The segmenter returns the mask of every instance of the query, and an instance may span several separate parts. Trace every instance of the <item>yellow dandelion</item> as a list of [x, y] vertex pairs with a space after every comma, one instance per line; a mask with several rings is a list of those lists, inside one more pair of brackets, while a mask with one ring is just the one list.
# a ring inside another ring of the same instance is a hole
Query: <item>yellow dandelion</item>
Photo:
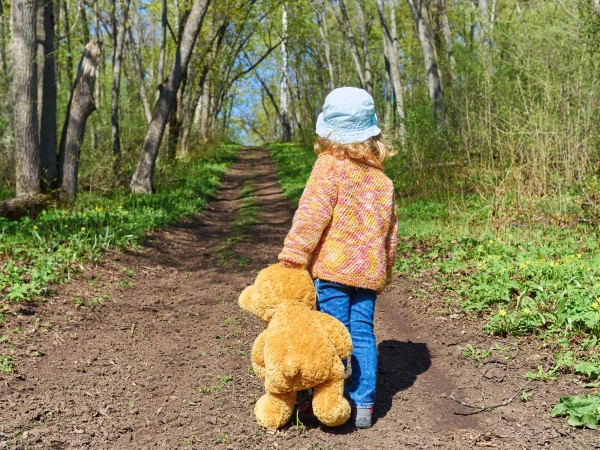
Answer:
[[505, 316], [506, 315], [506, 311], [504, 310], [500, 310], [498, 314], [501, 316]]
[[35, 225], [33, 226], [34, 230], [37, 230], [39, 228]]
[[553, 286], [556, 287], [557, 287], [557, 283], [553, 283]]
[[489, 242], [490, 244], [494, 242], [493, 239], [490, 239]]
[[524, 308], [523, 311], [523, 313], [527, 315], [530, 314], [531, 311], [530, 308]]
[[86, 227], [82, 227], [81, 230], [82, 231], [86, 231]]
[[584, 265], [582, 264], [580, 264], [580, 269], [583, 269], [584, 267]]
[[527, 266], [526, 265], [522, 263], [518, 266], [522, 269], [523, 269]]
[[577, 258], [581, 258], [582, 256], [581, 252], [580, 254], [579, 252], [577, 255]]
[[593, 302], [592, 305], [593, 308], [596, 309], [600, 306], [600, 304], [597, 302]]

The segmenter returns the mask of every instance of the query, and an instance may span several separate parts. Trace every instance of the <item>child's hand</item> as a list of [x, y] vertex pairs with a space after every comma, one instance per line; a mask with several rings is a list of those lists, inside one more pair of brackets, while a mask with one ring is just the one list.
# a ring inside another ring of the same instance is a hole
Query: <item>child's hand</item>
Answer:
[[301, 269], [303, 265], [292, 262], [284, 260], [281, 260], [280, 263], [282, 267], [292, 269]]

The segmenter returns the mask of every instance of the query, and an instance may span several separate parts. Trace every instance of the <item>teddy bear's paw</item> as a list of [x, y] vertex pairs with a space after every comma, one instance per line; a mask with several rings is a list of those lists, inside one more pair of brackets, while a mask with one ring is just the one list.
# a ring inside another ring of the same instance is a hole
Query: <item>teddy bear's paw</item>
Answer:
[[344, 424], [350, 417], [351, 409], [347, 399], [343, 397], [343, 380], [338, 382], [331, 382], [315, 387], [312, 403], [314, 413], [322, 424], [332, 427]]
[[257, 421], [260, 426], [270, 429], [277, 429], [283, 427], [289, 420], [292, 414], [296, 398], [296, 391], [291, 393], [277, 394], [267, 393], [260, 398], [257, 402], [254, 410]]

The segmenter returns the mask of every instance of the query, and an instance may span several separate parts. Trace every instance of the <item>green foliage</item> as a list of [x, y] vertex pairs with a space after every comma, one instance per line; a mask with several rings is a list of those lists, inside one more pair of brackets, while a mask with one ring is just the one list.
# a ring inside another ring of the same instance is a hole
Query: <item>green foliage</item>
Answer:
[[0, 292], [6, 301], [24, 301], [44, 293], [48, 283], [65, 281], [82, 269], [81, 263], [99, 261], [104, 249], [122, 249], [140, 245], [146, 232], [162, 228], [194, 213], [204, 206], [219, 184], [221, 175], [237, 153], [238, 145], [222, 145], [217, 147], [207, 147], [185, 160], [174, 161], [165, 175], [157, 180], [157, 192], [153, 195], [133, 195], [124, 190], [114, 189], [104, 193], [80, 194], [74, 207], [66, 209], [55, 208], [44, 211], [34, 220], [25, 218], [18, 222], [9, 222], [0, 218]]
[[311, 146], [299, 144], [270, 144], [271, 153], [277, 166], [278, 178], [282, 188], [287, 198], [297, 205], [299, 201], [306, 182], [310, 174], [313, 165], [316, 160], [316, 156]]
[[592, 395], [580, 396], [573, 396], [561, 397], [559, 403], [553, 408], [551, 413], [552, 417], [569, 417], [568, 424], [575, 427], [583, 427], [591, 429], [597, 429], [597, 425], [600, 420], [600, 393], [596, 393]]
[[14, 359], [13, 358], [9, 356], [1, 356], [0, 354], [0, 372], [8, 374], [13, 372], [15, 370], [15, 366], [10, 362]]

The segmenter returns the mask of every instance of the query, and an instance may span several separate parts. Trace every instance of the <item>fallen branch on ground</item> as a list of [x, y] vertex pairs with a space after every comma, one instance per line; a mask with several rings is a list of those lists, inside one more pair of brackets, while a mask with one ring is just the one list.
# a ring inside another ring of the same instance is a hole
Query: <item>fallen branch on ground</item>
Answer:
[[508, 399], [501, 403], [489, 406], [471, 405], [463, 401], [456, 399], [453, 394], [448, 397], [463, 406], [477, 410], [471, 412], [465, 413], [455, 412], [454, 414], [463, 416], [476, 414], [484, 411], [488, 411], [499, 407], [506, 406], [512, 402], [524, 389], [532, 380], [528, 380], [512, 397]]

